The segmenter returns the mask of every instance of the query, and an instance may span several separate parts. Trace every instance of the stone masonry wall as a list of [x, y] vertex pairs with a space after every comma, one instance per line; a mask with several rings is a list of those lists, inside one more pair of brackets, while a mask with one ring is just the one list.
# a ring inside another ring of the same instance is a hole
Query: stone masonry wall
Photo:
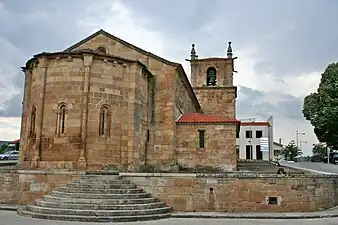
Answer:
[[43, 195], [52, 191], [60, 187], [65, 186], [73, 180], [78, 178], [81, 174], [80, 172], [76, 173], [64, 172], [56, 171], [58, 172], [48, 171], [0, 171], [0, 203], [5, 204], [26, 204], [33, 203], [37, 199], [41, 199]]
[[152, 130], [155, 134], [151, 134], [151, 140], [152, 144], [148, 147], [147, 154], [147, 164], [159, 165], [164, 168], [168, 168], [173, 164], [174, 158], [175, 141], [174, 134], [175, 127], [174, 114], [174, 97], [173, 92], [174, 76], [177, 68], [162, 61], [148, 53], [140, 51], [126, 43], [122, 43], [112, 39], [103, 34], [99, 34], [93, 38], [77, 47], [73, 50], [85, 49], [89, 48], [94, 50], [100, 47], [104, 47], [107, 49], [107, 53], [115, 56], [119, 56], [128, 59], [137, 60], [146, 65], [148, 70], [154, 75], [156, 81], [155, 84], [155, 94], [154, 98], [156, 107], [155, 114], [155, 118], [154, 122], [155, 126]]
[[[222, 116], [232, 118], [236, 117], [235, 112], [236, 94], [237, 90], [233, 83], [233, 59], [221, 58], [207, 58], [205, 59], [191, 60], [191, 74], [192, 86], [204, 113], [207, 114]], [[207, 78], [207, 70], [211, 67], [216, 69], [217, 82], [216, 86], [207, 86], [206, 82]]]
[[[48, 61], [48, 65], [46, 79], [45, 97], [44, 102], [42, 130], [42, 141], [40, 157], [40, 161], [46, 162], [47, 161], [66, 161], [74, 163], [78, 160], [79, 153], [81, 146], [81, 101], [83, 89], [83, 77], [84, 75], [83, 58], [72, 58], [71, 60], [66, 58], [61, 58], [59, 59], [52, 59]], [[58, 107], [61, 103], [65, 104], [67, 109], [66, 116], [65, 133], [60, 135], [56, 134], [56, 124], [58, 112]], [[46, 167], [45, 163], [41, 163], [40, 167]], [[36, 130], [40, 129], [36, 123]], [[37, 110], [41, 107], [37, 104]]]
[[[283, 177], [275, 174], [267, 175], [235, 173], [211, 174], [196, 174], [188, 173], [184, 174], [172, 173], [120, 173], [120, 175], [129, 179], [137, 185], [174, 208], [175, 211], [208, 211], [231, 212], [302, 212], [323, 210], [335, 206], [338, 202], [337, 189], [336, 184], [338, 177], [334, 176], [320, 175], [295, 175], [292, 177]], [[0, 203], [11, 204], [27, 204], [32, 203], [37, 199], [41, 199], [43, 195], [60, 187], [65, 186], [84, 174], [79, 172], [36, 170], [17, 170], [10, 171], [2, 170], [0, 173]], [[269, 204], [269, 197], [277, 197], [277, 204]]]
[[191, 99], [188, 93], [187, 89], [180, 78], [179, 74], [176, 74], [175, 79], [175, 89], [176, 87], [175, 96], [175, 119], [177, 119], [180, 115], [184, 113], [191, 112], [193, 113], [198, 112], [195, 105]]
[[[128, 136], [132, 131], [131, 119], [133, 115], [134, 90], [135, 86], [133, 80], [134, 80], [136, 65], [115, 63], [111, 62], [105, 62], [101, 59], [93, 59], [90, 72], [90, 86], [88, 111], [87, 134], [86, 144], [87, 146], [87, 162], [88, 168], [95, 169], [101, 169], [106, 165], [113, 165], [121, 169], [123, 164], [127, 166], [128, 162], [128, 152], [131, 148], [132, 144], [132, 135]], [[99, 135], [99, 125], [100, 109], [105, 105], [110, 109], [110, 128], [105, 135]], [[142, 69], [138, 68], [139, 72]]]
[[[42, 133], [40, 157], [38, 164], [40, 169], [47, 168], [56, 168], [77, 169], [77, 162], [80, 157], [81, 150], [86, 144], [86, 150], [84, 155], [87, 160], [87, 169], [102, 169], [107, 165], [114, 165], [121, 169], [131, 169], [133, 162], [139, 161], [132, 151], [138, 151], [145, 150], [143, 146], [136, 146], [133, 138], [138, 136], [133, 129], [135, 109], [141, 103], [134, 99], [143, 95], [141, 105], [147, 105], [147, 78], [143, 77], [141, 65], [134, 63], [126, 63], [108, 60], [104, 57], [92, 57], [91, 63], [86, 67], [89, 71], [88, 116], [86, 124], [83, 122], [85, 107], [83, 103], [84, 95], [84, 56], [79, 54], [72, 57], [50, 57], [44, 60], [46, 67], [46, 85], [44, 95]], [[35, 131], [33, 136], [29, 136], [30, 119], [25, 121], [28, 128], [22, 134], [22, 140], [28, 140], [27, 144], [21, 146], [20, 168], [29, 168], [38, 148], [36, 138], [40, 129], [39, 125], [41, 120], [36, 113]], [[41, 79], [40, 68], [33, 68], [30, 95], [30, 101], [25, 103], [35, 107], [39, 113], [41, 103], [38, 92], [42, 90], [37, 79]], [[105, 104], [110, 110], [110, 120], [107, 132], [103, 136], [99, 136], [99, 122], [100, 110]], [[59, 104], [66, 104], [65, 132], [60, 134], [56, 133]], [[143, 120], [147, 121], [147, 106], [142, 109]], [[87, 127], [86, 138], [83, 140], [84, 127]], [[32, 110], [25, 110], [29, 117]], [[28, 117], [24, 114], [23, 118]]]
[[[176, 157], [179, 165], [186, 168], [192, 168], [196, 166], [209, 167], [216, 168], [223, 171], [236, 171], [236, 124], [177, 124], [176, 134], [177, 140]], [[199, 146], [199, 129], [205, 130], [205, 148], [200, 150]]]
[[[127, 177], [139, 186], [174, 208], [175, 211], [208, 211], [231, 212], [303, 212], [323, 210], [335, 206], [338, 202], [336, 191], [336, 187], [337, 177], [315, 175], [311, 176], [283, 177], [275, 175], [239, 174], [200, 174], [137, 174], [127, 173], [121, 175]], [[277, 204], [269, 204], [269, 197], [277, 197]]]
[[202, 107], [204, 113], [214, 115], [226, 117], [231, 118], [236, 118], [236, 107], [235, 109], [236, 101], [236, 91], [237, 93], [236, 87], [197, 87], [193, 89], [196, 95], [196, 96]]

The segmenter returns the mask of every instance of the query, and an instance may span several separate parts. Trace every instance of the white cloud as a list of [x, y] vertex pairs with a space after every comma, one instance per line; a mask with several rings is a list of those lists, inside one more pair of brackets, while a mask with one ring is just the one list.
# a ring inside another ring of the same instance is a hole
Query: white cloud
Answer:
[[302, 74], [286, 74], [283, 77], [276, 79], [273, 74], [257, 74], [254, 68], [257, 62], [255, 59], [255, 49], [250, 49], [238, 52], [237, 53], [239, 59], [235, 61], [235, 69], [239, 72], [236, 74], [234, 74], [234, 81], [235, 85], [239, 85], [266, 92], [268, 93], [272, 92], [286, 93], [292, 95], [296, 97], [303, 97], [308, 94], [316, 90], [320, 81], [320, 72], [314, 71], [310, 73]]
[[21, 122], [21, 118], [20, 118], [1, 117], [0, 118], [0, 140], [6, 140], [10, 141], [15, 140], [20, 138], [20, 132]]

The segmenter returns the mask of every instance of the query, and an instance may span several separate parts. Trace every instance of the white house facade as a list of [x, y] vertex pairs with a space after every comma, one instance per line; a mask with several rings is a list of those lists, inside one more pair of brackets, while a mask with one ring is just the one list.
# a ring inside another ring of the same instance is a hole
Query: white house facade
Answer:
[[273, 130], [272, 121], [264, 121], [262, 122], [241, 122], [240, 132], [238, 137], [236, 141], [237, 149], [237, 159], [260, 160], [268, 160], [270, 161], [274, 159], [273, 135]]

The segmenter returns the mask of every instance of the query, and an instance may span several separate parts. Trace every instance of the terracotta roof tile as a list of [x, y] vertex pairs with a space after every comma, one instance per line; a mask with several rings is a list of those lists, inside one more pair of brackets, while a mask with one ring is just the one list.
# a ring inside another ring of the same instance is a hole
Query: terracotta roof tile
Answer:
[[15, 140], [11, 142], [8, 143], [10, 144], [15, 144], [21, 141], [19, 140], [21, 139], [16, 139], [18, 140]]
[[270, 124], [270, 123], [266, 121], [262, 121], [260, 122], [241, 122], [241, 126], [269, 126]]
[[238, 123], [239, 121], [235, 119], [217, 116], [203, 114], [197, 113], [184, 113], [177, 121], [177, 123]]

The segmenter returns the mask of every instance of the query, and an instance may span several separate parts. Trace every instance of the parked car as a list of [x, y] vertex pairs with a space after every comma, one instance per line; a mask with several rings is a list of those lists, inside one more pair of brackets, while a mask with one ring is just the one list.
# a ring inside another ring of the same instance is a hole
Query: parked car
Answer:
[[8, 151], [2, 154], [0, 154], [0, 160], [18, 160], [19, 152], [17, 151]]
[[[338, 163], [338, 153], [336, 152], [331, 152], [329, 155], [329, 163], [335, 164]], [[326, 155], [323, 159], [323, 162], [326, 163], [328, 162], [328, 158]]]

